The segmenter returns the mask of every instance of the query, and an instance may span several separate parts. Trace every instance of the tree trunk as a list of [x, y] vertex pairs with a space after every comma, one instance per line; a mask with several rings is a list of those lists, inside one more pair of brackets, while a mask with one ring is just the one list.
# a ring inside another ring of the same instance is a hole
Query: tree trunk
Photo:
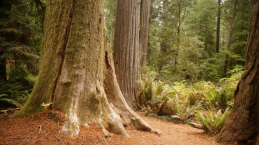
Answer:
[[[148, 124], [141, 119], [127, 104], [118, 86], [114, 69], [112, 52], [107, 42], [107, 33], [104, 27], [103, 0], [62, 0], [58, 1], [48, 0], [47, 2], [46, 15], [44, 25], [44, 33], [40, 64], [41, 66], [37, 82], [34, 87], [30, 97], [22, 109], [14, 117], [20, 116], [24, 114], [31, 114], [36, 112], [45, 111], [41, 104], [52, 102], [50, 108], [61, 111], [66, 113], [66, 121], [62, 129], [63, 133], [73, 137], [78, 135], [80, 130], [80, 125], [88, 126], [88, 122], [98, 123], [100, 124], [106, 122], [110, 129], [117, 133], [121, 134], [125, 136], [129, 136], [123, 126], [134, 126], [138, 129], [152, 131]], [[109, 132], [103, 127], [105, 135], [108, 136]]]
[[[233, 13], [231, 26], [229, 36], [228, 44], [227, 49], [230, 50], [231, 42], [232, 38], [232, 34], [234, 26], [235, 16], [236, 12], [236, 8], [238, 0], [235, 0], [235, 3]], [[224, 71], [224, 75], [226, 78], [227, 74], [227, 69], [229, 56], [227, 53], [225, 60]]]
[[151, 6], [151, 0], [142, 0], [141, 3], [141, 8], [140, 25], [140, 41], [139, 45], [140, 53], [140, 66], [142, 67], [146, 65], [147, 59], [148, 48], [149, 34], [149, 25], [150, 19], [149, 21]]
[[259, 132], [259, 66], [259, 53], [258, 49], [259, 43], [259, 0], [252, 0], [252, 10], [250, 20], [249, 32], [248, 41], [246, 47], [246, 62], [245, 71], [242, 76], [238, 84], [234, 94], [235, 98], [234, 102], [234, 106], [221, 131], [217, 138], [217, 142], [233, 143], [240, 144], [247, 144], [249, 140], [255, 139]]
[[138, 102], [137, 97], [138, 80], [139, 54], [139, 38], [140, 16], [140, 0], [118, 0], [117, 5], [116, 28], [115, 28], [114, 51], [115, 70], [120, 88], [127, 102], [131, 108], [136, 109], [136, 102]]
[[178, 19], [177, 34], [177, 47], [175, 59], [175, 69], [178, 69], [176, 67], [177, 63], [177, 59], [180, 47], [181, 32], [181, 25], [182, 21], [181, 23], [181, 17], [182, 11], [181, 2], [179, 3], [178, 12]]
[[221, 3], [220, 5], [221, 1], [222, 0], [218, 0], [218, 7], [219, 5], [218, 11], [217, 22], [217, 26], [216, 41], [216, 53], [219, 53], [219, 48], [220, 44], [219, 46], [220, 40], [220, 14], [221, 8], [220, 10]]

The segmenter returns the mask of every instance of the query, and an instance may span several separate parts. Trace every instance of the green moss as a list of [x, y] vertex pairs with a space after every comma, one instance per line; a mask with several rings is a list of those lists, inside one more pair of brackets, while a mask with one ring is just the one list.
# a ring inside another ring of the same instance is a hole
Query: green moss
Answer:
[[100, 101], [98, 97], [97, 98], [96, 94], [92, 93], [89, 98], [89, 102], [90, 100], [89, 105], [90, 110], [92, 110], [93, 114], [97, 115], [98, 114], [101, 112], [99, 105], [100, 107]]

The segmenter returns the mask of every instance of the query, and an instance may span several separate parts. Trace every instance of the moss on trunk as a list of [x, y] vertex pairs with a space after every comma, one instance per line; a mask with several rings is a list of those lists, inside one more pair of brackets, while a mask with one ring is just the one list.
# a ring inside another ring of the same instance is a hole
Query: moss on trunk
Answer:
[[[59, 0], [55, 1], [47, 0], [47, 6], [44, 27], [44, 34], [43, 45], [41, 53], [41, 67], [37, 83], [35, 85], [31, 95], [23, 108], [14, 116], [20, 116], [24, 114], [30, 114], [45, 110], [40, 104], [52, 102], [51, 109], [58, 110], [66, 113], [66, 121], [62, 129], [63, 133], [73, 137], [79, 134], [80, 129], [80, 125], [86, 125], [90, 122], [100, 124], [104, 121], [107, 122], [111, 129], [116, 132], [125, 136], [129, 136], [125, 130], [123, 124], [124, 118], [127, 118], [129, 124], [135, 125], [139, 129], [152, 130], [145, 122], [138, 117], [138, 121], [137, 125], [132, 119], [132, 116], [138, 116], [128, 106], [118, 86], [113, 65], [111, 50], [107, 41], [107, 33], [104, 27], [103, 4], [103, 0]], [[103, 84], [111, 79], [114, 81], [109, 85], [113, 86], [113, 94], [106, 95]], [[121, 111], [130, 112], [122, 119], [117, 111], [117, 102], [124, 102], [120, 105]], [[114, 100], [110, 99], [109, 95], [116, 96]], [[106, 135], [108, 131], [103, 128]]]

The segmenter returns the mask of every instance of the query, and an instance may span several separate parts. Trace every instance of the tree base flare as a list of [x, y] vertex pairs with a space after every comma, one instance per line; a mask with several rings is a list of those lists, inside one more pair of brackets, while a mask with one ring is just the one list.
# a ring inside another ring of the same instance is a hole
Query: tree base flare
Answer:
[[110, 135], [109, 130], [127, 137], [129, 136], [124, 127], [127, 126], [142, 130], [158, 133], [160, 132], [154, 130], [131, 109], [126, 102], [118, 85], [115, 73], [112, 51], [107, 41], [107, 32], [104, 26], [103, 0], [76, 0], [68, 1], [64, 0], [54, 1], [48, 0], [46, 10], [44, 26], [44, 35], [41, 54], [40, 71], [38, 79], [28, 100], [22, 110], [17, 113], [16, 116], [21, 116], [24, 114], [30, 114], [45, 110], [41, 104], [52, 103], [49, 109], [57, 110], [65, 113], [66, 117], [62, 132], [70, 137], [74, 137], [79, 134], [81, 125], [87, 125], [91, 123], [99, 124], [103, 122], [107, 122], [108, 130], [101, 126], [106, 137]]

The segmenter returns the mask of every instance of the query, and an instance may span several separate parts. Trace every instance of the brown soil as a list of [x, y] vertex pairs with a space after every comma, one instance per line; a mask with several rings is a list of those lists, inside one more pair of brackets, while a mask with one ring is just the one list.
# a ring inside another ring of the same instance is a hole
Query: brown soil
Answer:
[[86, 127], [82, 126], [80, 132], [79, 136], [75, 138], [70, 138], [66, 136], [60, 131], [63, 125], [64, 121], [64, 114], [60, 113], [56, 114], [52, 112], [45, 112], [32, 115], [14, 119], [0, 119], [0, 144], [6, 144], [15, 145], [20, 144], [24, 145], [33, 144], [45, 144], [43, 145], [52, 144], [71, 144], [102, 145], [119, 145], [123, 144], [130, 145], [217, 145], [215, 138], [208, 135], [204, 134], [203, 130], [197, 129], [184, 124], [177, 124], [157, 119], [156, 118], [143, 116], [141, 113], [138, 113], [141, 117], [155, 129], [161, 129], [161, 136], [156, 135], [152, 133], [135, 130], [131, 129], [127, 129], [128, 134], [132, 137], [126, 138], [120, 135], [114, 134], [112, 135], [112, 139], [105, 138], [101, 128], [94, 124], [91, 124], [90, 127]]

